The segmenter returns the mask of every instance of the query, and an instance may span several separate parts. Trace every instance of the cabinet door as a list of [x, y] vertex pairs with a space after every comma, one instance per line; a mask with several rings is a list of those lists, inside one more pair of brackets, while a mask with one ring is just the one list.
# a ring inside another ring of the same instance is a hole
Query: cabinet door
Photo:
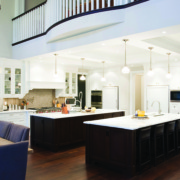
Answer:
[[60, 145], [60, 146], [69, 144], [70, 142], [70, 127], [69, 118], [65, 118], [63, 119], [56, 119], [56, 126], [54, 128], [56, 129], [57, 135], [56, 139], [57, 141], [56, 143]]
[[109, 132], [107, 128], [108, 127], [97, 126], [93, 126], [92, 131], [92, 140], [93, 144], [91, 148], [92, 148], [92, 158], [97, 159], [95, 160], [106, 161], [108, 159], [109, 151]]
[[73, 96], [76, 96], [77, 94], [77, 74], [76, 73], [72, 73], [71, 82], [71, 92]]
[[65, 77], [65, 93], [66, 95], [70, 94], [70, 73], [66, 72]]
[[43, 136], [43, 143], [47, 145], [49, 144], [53, 144], [54, 138], [53, 137], [54, 131], [53, 130], [53, 126], [54, 120], [51, 120], [47, 118], [44, 118], [43, 123], [44, 123]]
[[21, 69], [19, 68], [15, 68], [15, 80], [14, 84], [15, 90], [15, 94], [21, 94]]
[[33, 120], [34, 126], [33, 124], [34, 129], [33, 127], [33, 133], [32, 131], [33, 135], [32, 133], [33, 139], [33, 141], [36, 143], [43, 143], [43, 133], [44, 133], [43, 129], [44, 125], [44, 121], [43, 118], [37, 117], [31, 117]]
[[11, 84], [13, 83], [11, 83], [12, 77], [12, 69], [10, 68], [6, 68], [8, 67], [4, 68], [4, 94], [7, 94], [5, 95], [9, 94], [9, 96], [12, 92]]
[[81, 117], [76, 117], [74, 118], [69, 118], [70, 122], [70, 126], [71, 138], [71, 142], [74, 143], [79, 142], [83, 142], [84, 138], [83, 137], [83, 118]]

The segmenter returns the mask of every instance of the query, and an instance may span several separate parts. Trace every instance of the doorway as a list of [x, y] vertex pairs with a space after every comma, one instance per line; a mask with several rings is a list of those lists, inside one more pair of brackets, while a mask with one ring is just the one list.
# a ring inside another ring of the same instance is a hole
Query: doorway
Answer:
[[136, 110], [144, 110], [144, 76], [143, 72], [132, 72], [130, 76], [130, 114], [135, 114]]

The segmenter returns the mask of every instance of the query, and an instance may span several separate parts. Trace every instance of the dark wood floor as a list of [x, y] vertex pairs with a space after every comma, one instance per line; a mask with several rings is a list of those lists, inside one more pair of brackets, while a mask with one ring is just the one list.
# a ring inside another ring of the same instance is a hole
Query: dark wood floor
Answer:
[[28, 163], [27, 167], [26, 180], [88, 180], [145, 180], [180, 180], [180, 154], [159, 165], [147, 171], [142, 174], [130, 179], [130, 178], [125, 177], [116, 171], [110, 170], [97, 165], [94, 166], [85, 164], [85, 146], [78, 147], [69, 149], [65, 149], [56, 153], [41, 149], [35, 149], [34, 153], [28, 155]]

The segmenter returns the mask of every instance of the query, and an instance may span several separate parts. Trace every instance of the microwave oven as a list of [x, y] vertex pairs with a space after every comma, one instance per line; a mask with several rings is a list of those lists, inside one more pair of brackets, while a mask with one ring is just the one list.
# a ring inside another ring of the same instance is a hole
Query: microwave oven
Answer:
[[171, 90], [170, 93], [170, 101], [173, 102], [180, 102], [180, 90]]

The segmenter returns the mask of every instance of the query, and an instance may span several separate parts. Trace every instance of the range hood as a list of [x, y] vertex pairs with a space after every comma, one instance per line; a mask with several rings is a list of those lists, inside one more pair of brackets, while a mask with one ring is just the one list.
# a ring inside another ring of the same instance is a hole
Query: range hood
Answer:
[[65, 89], [65, 82], [53, 82], [39, 81], [30, 81], [29, 84], [29, 88], [30, 90], [35, 89]]

